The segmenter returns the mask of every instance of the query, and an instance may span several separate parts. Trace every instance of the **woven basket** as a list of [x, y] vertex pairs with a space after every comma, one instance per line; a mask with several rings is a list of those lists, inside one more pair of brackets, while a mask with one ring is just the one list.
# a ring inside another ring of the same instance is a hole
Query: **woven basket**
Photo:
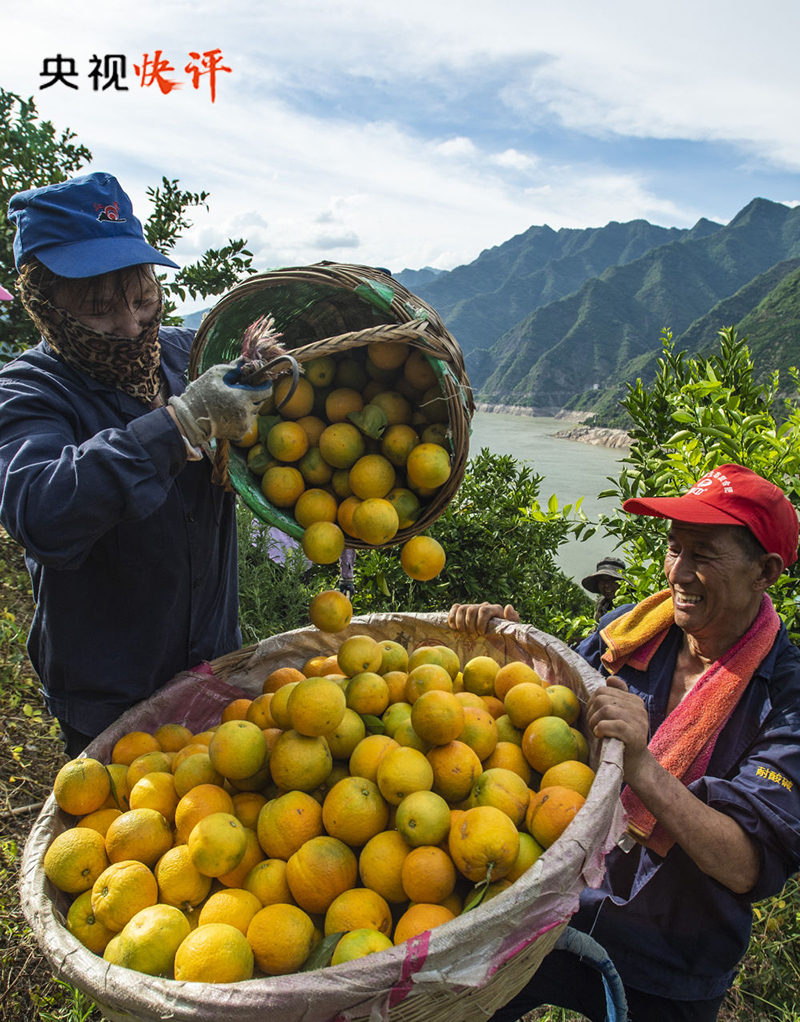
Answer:
[[[603, 873], [603, 856], [623, 832], [619, 792], [622, 776], [622, 744], [616, 740], [598, 741], [589, 733], [590, 761], [597, 773], [585, 805], [561, 837], [508, 890], [452, 921], [391, 950], [331, 968], [234, 984], [204, 985], [145, 976], [110, 964], [81, 946], [63, 926], [70, 899], [53, 888], [42, 871], [44, 854], [55, 836], [73, 823], [50, 796], [25, 845], [20, 880], [21, 904], [34, 935], [56, 973], [88, 994], [111, 1022], [215, 1022], [261, 1022], [265, 1017], [276, 1022], [343, 1022], [361, 1020], [400, 1022], [482, 1022], [523, 988], [546, 957], [577, 907], [580, 893], [587, 884], [598, 885]], [[278, 666], [301, 666], [313, 653], [333, 653], [342, 639], [307, 628], [277, 636], [213, 662], [214, 677], [187, 671], [125, 714], [90, 745], [86, 754], [107, 761], [118, 737], [133, 729], [153, 730], [167, 721], [182, 721], [197, 732], [217, 722], [224, 707], [236, 696], [260, 694], [264, 678]], [[447, 641], [464, 661], [483, 653], [502, 662], [523, 658], [549, 682], [568, 685], [583, 704], [604, 679], [563, 643], [531, 626], [495, 621], [486, 637], [465, 636], [449, 631], [445, 614], [383, 614], [354, 619], [342, 635], [361, 634], [394, 639], [410, 649], [423, 642]], [[578, 726], [586, 729], [583, 712]]]
[[[387, 546], [401, 543], [426, 529], [438, 518], [460, 485], [468, 459], [470, 425], [474, 404], [461, 350], [436, 312], [386, 273], [364, 266], [322, 263], [310, 266], [287, 268], [257, 275], [234, 287], [204, 318], [194, 340], [189, 363], [189, 379], [194, 379], [211, 366], [239, 358], [244, 329], [262, 315], [271, 314], [282, 336], [281, 342], [301, 363], [324, 355], [332, 355], [375, 342], [402, 342], [423, 352], [433, 365], [448, 407], [448, 431], [451, 449], [451, 474], [413, 525], [399, 531]], [[257, 517], [299, 540], [304, 530], [293, 517], [266, 500], [241, 451], [231, 445], [228, 475], [234, 488]], [[347, 535], [347, 547], [369, 548], [365, 542]]]

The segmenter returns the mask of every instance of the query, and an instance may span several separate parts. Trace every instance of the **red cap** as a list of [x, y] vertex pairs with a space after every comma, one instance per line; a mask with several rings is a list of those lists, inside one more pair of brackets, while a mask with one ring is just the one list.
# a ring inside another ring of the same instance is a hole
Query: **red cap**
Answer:
[[630, 498], [622, 504], [626, 512], [671, 519], [685, 523], [738, 525], [747, 527], [768, 553], [778, 553], [786, 568], [797, 559], [799, 525], [795, 508], [779, 487], [743, 466], [727, 463], [718, 467], [700, 479], [682, 497], [646, 498]]

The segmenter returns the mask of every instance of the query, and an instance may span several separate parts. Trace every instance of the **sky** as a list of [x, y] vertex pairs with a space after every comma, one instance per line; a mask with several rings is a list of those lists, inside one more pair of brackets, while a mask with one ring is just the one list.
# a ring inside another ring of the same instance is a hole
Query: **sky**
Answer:
[[[73, 131], [94, 155], [89, 169], [116, 174], [143, 219], [149, 210], [146, 192], [165, 176], [193, 192], [208, 191], [208, 208], [191, 212], [192, 224], [172, 254], [182, 266], [231, 238], [246, 238], [258, 270], [330, 260], [388, 267], [452, 269], [535, 225], [575, 229], [640, 218], [665, 226], [690, 227], [702, 216], [725, 224], [755, 196], [793, 205], [800, 203], [799, 60], [800, 4], [791, 0], [676, 0], [658, 5], [622, 0], [403, 0], [399, 5], [369, 0], [143, 0], [29, 0], [0, 8], [0, 87], [35, 101], [42, 117]], [[159, 76], [178, 85], [164, 93], [154, 72], [157, 52], [171, 68]], [[113, 78], [114, 56], [125, 57], [125, 77]], [[213, 102], [209, 64], [217, 61]], [[59, 82], [52, 70], [70, 71], [76, 74]]]

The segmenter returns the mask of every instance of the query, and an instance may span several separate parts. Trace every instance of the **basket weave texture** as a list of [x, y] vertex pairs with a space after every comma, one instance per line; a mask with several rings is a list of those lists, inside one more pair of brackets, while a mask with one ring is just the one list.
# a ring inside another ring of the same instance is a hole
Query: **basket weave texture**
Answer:
[[[431, 360], [447, 403], [452, 473], [413, 525], [398, 532], [387, 546], [401, 543], [426, 529], [441, 514], [461, 483], [468, 458], [470, 425], [475, 408], [461, 350], [435, 310], [388, 275], [371, 267], [323, 262], [311, 266], [287, 268], [259, 274], [236, 286], [206, 315], [198, 329], [190, 355], [189, 378], [193, 379], [214, 365], [240, 358], [243, 331], [261, 315], [272, 314], [283, 345], [301, 363], [326, 355], [334, 355], [375, 342], [404, 343], [423, 352]], [[293, 517], [266, 501], [240, 450], [230, 447], [229, 476], [234, 487], [256, 516], [299, 540], [304, 532]], [[364, 549], [370, 545], [348, 535], [347, 546]]]
[[[74, 822], [49, 798], [25, 846], [20, 881], [22, 905], [31, 929], [56, 973], [88, 994], [111, 1022], [209, 1022], [223, 1018], [228, 1022], [348, 1022], [354, 1020], [405, 1022], [483, 1022], [522, 989], [541, 964], [576, 909], [582, 888], [600, 884], [604, 856], [624, 830], [619, 792], [622, 776], [622, 744], [615, 739], [600, 743], [590, 737], [591, 762], [597, 773], [586, 803], [559, 840], [508, 890], [448, 923], [381, 954], [311, 972], [218, 985], [192, 984], [145, 976], [107, 963], [87, 950], [63, 927], [69, 899], [54, 889], [44, 877], [43, 858], [50, 841]], [[128, 711], [88, 747], [87, 754], [107, 761], [118, 737], [133, 729], [151, 730], [163, 723], [180, 720], [197, 732], [218, 721], [223, 708], [234, 697], [260, 694], [264, 678], [279, 666], [301, 666], [312, 654], [335, 652], [343, 636], [368, 633], [379, 639], [392, 638], [410, 648], [425, 641], [449, 642], [463, 661], [483, 653], [501, 661], [525, 659], [549, 682], [572, 687], [583, 704], [603, 680], [582, 659], [556, 639], [529, 626], [497, 621], [487, 637], [468, 637], [450, 632], [443, 614], [412, 615], [384, 614], [355, 619], [342, 636], [331, 637], [309, 628], [277, 636], [213, 662], [214, 676], [197, 672], [183, 672], [151, 698]]]

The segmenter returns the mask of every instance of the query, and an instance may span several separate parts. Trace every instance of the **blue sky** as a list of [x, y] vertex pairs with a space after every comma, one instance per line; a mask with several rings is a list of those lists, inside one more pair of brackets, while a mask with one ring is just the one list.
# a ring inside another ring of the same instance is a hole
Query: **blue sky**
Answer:
[[[666, 226], [690, 227], [701, 215], [724, 223], [756, 195], [791, 204], [800, 202], [800, 133], [796, 130], [800, 84], [795, 42], [800, 35], [800, 5], [793, 0], [677, 0], [657, 7], [627, 0], [567, 0], [411, 0], [396, 6], [369, 0], [158, 0], [108, 0], [102, 7], [84, 0], [31, 0], [2, 15], [4, 46], [0, 86], [35, 100], [42, 115], [75, 132], [94, 154], [93, 168], [117, 174], [141, 215], [147, 213], [146, 188], [167, 175], [189, 189], [210, 191], [210, 211], [199, 211], [175, 255], [182, 262], [233, 237], [247, 237], [259, 269], [328, 259], [404, 268], [452, 268], [533, 225], [584, 227], [641, 217]], [[93, 91], [88, 74], [92, 55], [125, 54], [128, 91]], [[161, 49], [182, 87], [164, 96], [155, 85], [143, 86], [132, 65]], [[223, 66], [212, 105], [206, 75], [193, 89], [188, 53], [220, 49]], [[41, 90], [43, 61], [58, 54], [76, 60], [78, 90], [59, 85]]]

